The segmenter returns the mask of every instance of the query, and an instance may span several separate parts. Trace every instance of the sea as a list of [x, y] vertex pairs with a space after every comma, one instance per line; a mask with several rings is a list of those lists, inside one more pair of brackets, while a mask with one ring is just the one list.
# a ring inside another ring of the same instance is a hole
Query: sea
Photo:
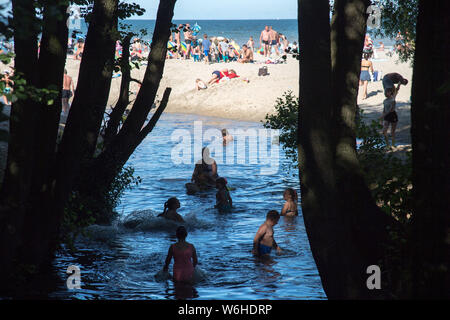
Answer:
[[[190, 24], [192, 28], [196, 24], [201, 28], [197, 36], [200, 37], [205, 33], [210, 37], [223, 37], [234, 40], [239, 46], [248, 42], [250, 36], [253, 37], [256, 46], [258, 46], [261, 32], [266, 25], [271, 26], [276, 31], [286, 36], [290, 43], [298, 42], [298, 23], [297, 19], [270, 19], [256, 20], [173, 20], [173, 24]], [[129, 25], [131, 30], [137, 33], [142, 29], [147, 30], [147, 35], [140, 37], [146, 41], [151, 41], [156, 20], [142, 19], [128, 19], [120, 22]], [[372, 37], [377, 45], [378, 41], [382, 41], [387, 46], [391, 46], [395, 43], [392, 39]], [[87, 34], [87, 24], [82, 20], [79, 37]]]
[[[202, 37], [204, 33], [211, 37], [223, 37], [234, 40], [238, 45], [246, 44], [250, 36], [252, 36], [256, 44], [259, 43], [259, 35], [266, 25], [272, 26], [273, 29], [279, 33], [284, 34], [291, 43], [298, 42], [298, 28], [296, 19], [278, 19], [276, 20], [172, 20], [173, 24], [190, 24], [192, 28], [196, 24], [201, 28], [197, 37]], [[129, 25], [131, 30], [137, 33], [142, 29], [147, 30], [147, 35], [140, 37], [144, 40], [151, 41], [156, 20], [138, 19], [128, 19], [120, 22]], [[87, 24], [82, 20], [80, 36], [87, 34]]]

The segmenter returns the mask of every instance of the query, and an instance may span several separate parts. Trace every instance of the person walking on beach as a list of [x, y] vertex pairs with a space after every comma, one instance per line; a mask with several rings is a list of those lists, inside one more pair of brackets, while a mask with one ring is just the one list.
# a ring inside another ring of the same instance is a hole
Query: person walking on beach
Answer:
[[382, 82], [385, 93], [386, 95], [386, 91], [389, 89], [394, 89], [395, 84], [399, 84], [406, 85], [408, 84], [408, 80], [404, 78], [398, 73], [388, 73], [383, 77]]
[[385, 94], [386, 98], [383, 103], [384, 104], [383, 113], [379, 119], [383, 121], [383, 134], [385, 137], [386, 146], [389, 147], [389, 141], [387, 133], [389, 127], [391, 127], [392, 147], [396, 146], [395, 145], [395, 132], [398, 121], [398, 116], [396, 112], [396, 103], [395, 99], [401, 86], [400, 82], [396, 88], [390, 88], [386, 89]]
[[258, 256], [264, 256], [270, 254], [272, 247], [276, 249], [278, 253], [282, 252], [281, 248], [279, 247], [274, 238], [274, 232], [273, 227], [278, 223], [280, 216], [276, 210], [272, 210], [267, 213], [266, 217], [266, 221], [260, 226], [254, 238], [253, 243], [253, 247], [252, 251], [253, 255]]
[[361, 86], [362, 84], [363, 88], [363, 95], [362, 99], [365, 100], [367, 97], [367, 89], [368, 83], [371, 79], [371, 77], [369, 71], [373, 73], [374, 71], [372, 62], [369, 60], [370, 56], [368, 53], [363, 53], [363, 58], [361, 64], [360, 85]]
[[73, 96], [74, 92], [74, 86], [72, 78], [67, 74], [67, 70], [65, 68], [64, 72], [63, 81], [62, 100], [62, 108], [64, 113], [66, 114], [69, 110], [69, 99]]
[[260, 44], [261, 48], [263, 45], [264, 52], [264, 56], [267, 57], [269, 53], [270, 56], [269, 48], [270, 42], [270, 33], [269, 26], [265, 26], [265, 29], [261, 32], [260, 39]]
[[274, 48], [277, 55], [278, 56], [279, 56], [279, 52], [278, 48], [279, 42], [279, 37], [278, 32], [274, 31], [271, 25], [269, 28], [270, 40], [269, 56], [272, 50], [272, 46]]
[[186, 24], [184, 31], [184, 37], [187, 49], [185, 59], [190, 59], [190, 55], [192, 42], [193, 37], [192, 35], [192, 31], [190, 28], [190, 24]]
[[210, 55], [211, 42], [208, 38], [207, 34], [204, 34], [202, 44], [202, 50], [205, 57], [205, 62], [207, 65], [210, 61], [209, 57]]
[[163, 269], [166, 272], [168, 272], [168, 268], [171, 262], [172, 258], [174, 259], [173, 270], [173, 277], [174, 281], [181, 282], [192, 282], [195, 268], [198, 263], [197, 254], [194, 245], [186, 241], [186, 238], [188, 234], [186, 228], [183, 226], [179, 226], [176, 230], [176, 236], [178, 240], [176, 243], [171, 245], [168, 252]]
[[175, 211], [180, 208], [180, 204], [179, 200], [175, 197], [172, 197], [167, 200], [164, 204], [164, 206], [163, 213], [159, 214], [158, 217], [162, 217], [166, 219], [178, 222], [184, 222], [184, 220], [181, 215], [180, 215]]

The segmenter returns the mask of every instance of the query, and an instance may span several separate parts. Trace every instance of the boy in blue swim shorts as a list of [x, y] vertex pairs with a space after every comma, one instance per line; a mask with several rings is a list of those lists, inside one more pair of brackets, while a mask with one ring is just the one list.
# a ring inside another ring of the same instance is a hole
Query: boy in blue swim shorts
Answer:
[[272, 248], [276, 249], [279, 254], [282, 251], [275, 241], [273, 227], [278, 223], [280, 216], [278, 212], [274, 210], [268, 212], [266, 217], [266, 221], [261, 225], [256, 234], [253, 241], [253, 248], [252, 253], [257, 256], [263, 256], [271, 253]]

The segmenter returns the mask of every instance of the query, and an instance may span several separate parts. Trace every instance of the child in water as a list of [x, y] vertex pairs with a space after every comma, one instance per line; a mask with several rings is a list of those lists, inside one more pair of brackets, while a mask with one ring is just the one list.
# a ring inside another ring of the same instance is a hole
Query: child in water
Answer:
[[184, 222], [184, 220], [181, 215], [180, 215], [175, 211], [180, 207], [180, 203], [178, 199], [175, 197], [173, 197], [167, 200], [164, 205], [164, 209], [163, 213], [159, 214], [158, 217], [162, 217], [171, 220], [179, 222]]
[[284, 191], [283, 197], [286, 201], [281, 211], [281, 215], [290, 217], [299, 215], [298, 214], [298, 204], [297, 206], [298, 197], [297, 193], [294, 189], [290, 188], [289, 188]]
[[227, 212], [231, 211], [232, 205], [232, 200], [226, 185], [227, 185], [227, 182], [225, 178], [221, 177], [216, 180], [216, 187], [218, 191], [216, 195], [216, 203], [215, 207], [219, 209], [220, 212]]
[[256, 234], [253, 241], [253, 245], [252, 254], [258, 256], [262, 256], [270, 254], [272, 247], [276, 249], [278, 253], [281, 253], [282, 251], [275, 241], [274, 236], [274, 232], [273, 227], [278, 223], [280, 216], [276, 210], [272, 210], [268, 212], [266, 217], [266, 221], [261, 225]]
[[186, 282], [191, 282], [193, 278], [195, 268], [198, 262], [197, 257], [195, 246], [190, 243], [186, 242], [187, 232], [184, 226], [179, 226], [176, 231], [176, 236], [179, 241], [171, 245], [168, 252], [163, 269], [166, 273], [173, 256], [174, 260], [173, 269], [173, 277], [175, 281]]

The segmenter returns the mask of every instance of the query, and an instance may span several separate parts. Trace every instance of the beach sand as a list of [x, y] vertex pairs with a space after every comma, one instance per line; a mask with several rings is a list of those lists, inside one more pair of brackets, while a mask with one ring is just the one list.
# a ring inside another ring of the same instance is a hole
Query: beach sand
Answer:
[[[267, 113], [273, 113], [276, 99], [289, 90], [298, 96], [299, 88], [299, 70], [298, 61], [289, 56], [286, 64], [263, 64], [259, 63], [243, 64], [237, 62], [208, 64], [197, 62], [171, 59], [166, 61], [163, 77], [157, 94], [160, 99], [166, 87], [172, 87], [172, 92], [165, 112], [196, 114], [243, 121], [263, 121]], [[411, 141], [410, 134], [410, 102], [412, 78], [412, 69], [410, 63], [400, 63], [395, 55], [391, 57], [386, 56], [383, 52], [377, 52], [377, 59], [373, 60], [374, 69], [380, 71], [384, 75], [391, 72], [398, 72], [410, 81], [407, 86], [402, 86], [397, 98], [397, 104], [399, 120], [397, 131], [397, 151], [410, 148]], [[382, 82], [369, 82], [367, 100], [362, 100], [362, 87], [359, 88], [358, 104], [364, 111], [366, 122], [378, 119], [382, 113], [384, 96]], [[240, 77], [216, 84], [211, 85], [208, 89], [197, 91], [195, 87], [195, 80], [199, 78], [206, 82], [211, 78], [211, 73], [215, 70], [221, 70], [225, 68], [235, 70]], [[66, 66], [69, 75], [73, 77], [76, 86], [80, 61], [68, 56]], [[108, 102], [108, 106], [113, 106], [117, 100], [119, 92], [121, 77], [113, 78], [110, 96]], [[5, 162], [7, 147], [6, 142], [0, 142], [0, 162], [3, 170]], [[132, 75], [135, 79], [142, 80], [146, 66], [142, 65], [139, 69], [132, 70]], [[269, 76], [258, 76], [258, 69], [267, 65]], [[133, 82], [131, 88], [133, 100], [138, 89], [138, 85]], [[265, 59], [255, 53], [255, 57], [260, 63]], [[0, 127], [8, 128], [8, 122], [3, 122]], [[9, 113], [10, 107], [5, 107], [4, 112]], [[241, 80], [248, 77], [249, 83]], [[0, 170], [0, 180], [4, 171]], [[0, 66], [2, 71], [6, 66]]]

